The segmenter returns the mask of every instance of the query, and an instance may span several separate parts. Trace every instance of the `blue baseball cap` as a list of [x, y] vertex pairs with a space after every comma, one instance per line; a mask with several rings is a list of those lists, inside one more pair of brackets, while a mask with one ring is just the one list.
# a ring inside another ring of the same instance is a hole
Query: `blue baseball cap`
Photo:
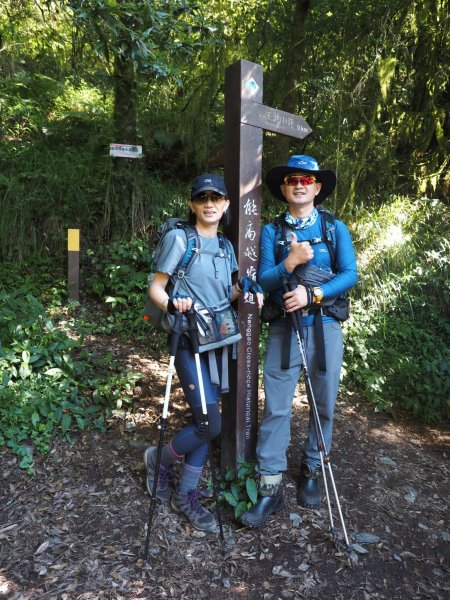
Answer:
[[228, 195], [223, 178], [216, 174], [207, 173], [195, 177], [192, 183], [191, 198], [195, 197], [202, 192], [208, 190], [214, 191], [224, 196]]
[[286, 202], [280, 187], [283, 182], [285, 176], [297, 172], [315, 175], [317, 181], [322, 184], [320, 192], [315, 198], [314, 204], [317, 204], [324, 200], [334, 191], [337, 181], [335, 173], [330, 170], [321, 170], [316, 159], [307, 155], [292, 155], [289, 159], [286, 165], [275, 167], [268, 172], [265, 180], [267, 185], [273, 196], [282, 201]]

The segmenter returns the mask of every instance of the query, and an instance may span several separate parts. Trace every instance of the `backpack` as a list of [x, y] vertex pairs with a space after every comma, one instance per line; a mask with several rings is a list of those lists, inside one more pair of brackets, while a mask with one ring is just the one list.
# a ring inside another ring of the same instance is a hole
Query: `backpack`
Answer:
[[[198, 330], [199, 352], [207, 352], [212, 385], [221, 385], [223, 393], [229, 390], [228, 369], [228, 347], [232, 345], [234, 359], [236, 355], [236, 342], [241, 339], [236, 313], [230, 303], [227, 297], [216, 306], [207, 307], [198, 305], [194, 300], [195, 313]], [[163, 239], [168, 232], [174, 229], [182, 229], [186, 236], [186, 249], [173, 274], [169, 279], [166, 290], [169, 295], [175, 295], [182, 280], [188, 273], [194, 261], [199, 254], [208, 252], [201, 249], [201, 241], [196, 229], [186, 221], [176, 218], [170, 218], [158, 229], [156, 246], [152, 255], [151, 268], [148, 280], [148, 287], [151, 283], [161, 254]], [[170, 333], [176, 317], [165, 312], [152, 301], [147, 295], [147, 300], [144, 315], [144, 319], [148, 321], [158, 330]], [[214, 256], [220, 256], [228, 260], [230, 266], [233, 249], [230, 241], [218, 232], [219, 252]], [[222, 348], [222, 377], [220, 382], [219, 377], [216, 354], [217, 348]], [[187, 331], [188, 327], [187, 319], [183, 318], [182, 330]], [[231, 267], [229, 270], [229, 292], [231, 292]]]
[[[333, 213], [319, 204], [315, 207], [319, 213], [321, 220], [321, 224], [322, 232], [325, 232], [325, 236], [301, 241], [307, 241], [312, 245], [320, 243], [325, 243], [330, 254], [332, 269], [335, 274], [337, 272], [336, 251], [336, 232], [335, 217]], [[292, 238], [292, 231], [286, 222], [284, 217], [285, 213], [283, 213], [274, 220], [275, 227], [280, 230], [281, 234], [275, 250], [275, 255], [276, 265], [282, 261], [283, 247], [289, 244]]]
[[[176, 270], [170, 278], [166, 288], [167, 293], [170, 295], [176, 294], [182, 279], [186, 274], [196, 256], [195, 249], [200, 248], [200, 241], [195, 227], [189, 225], [187, 221], [173, 217], [166, 220], [157, 230], [156, 245], [153, 251], [150, 266], [150, 272], [148, 278], [148, 290], [153, 280], [156, 266], [161, 255], [163, 240], [167, 233], [174, 229], [183, 229], [186, 235], [187, 247], [184, 255], [177, 266]], [[144, 320], [148, 321], [155, 329], [169, 333], [173, 325], [175, 320], [173, 315], [169, 315], [153, 302], [147, 292], [147, 298], [144, 313]]]
[[[183, 230], [186, 236], [186, 249], [174, 272], [169, 279], [166, 290], [169, 295], [175, 295], [183, 279], [188, 273], [194, 261], [198, 255], [206, 251], [202, 250], [200, 238], [195, 227], [191, 225], [186, 221], [174, 217], [167, 220], [158, 228], [156, 245], [152, 255], [148, 286], [152, 283], [157, 264], [160, 258], [164, 239], [168, 232], [177, 229]], [[196, 318], [199, 328], [199, 342], [202, 347], [201, 351], [212, 349], [222, 346], [225, 339], [233, 334], [233, 329], [230, 325], [230, 320], [233, 316], [233, 310], [228, 300], [224, 300], [216, 307], [202, 307], [196, 314]], [[174, 315], [169, 314], [156, 305], [151, 298], [147, 297], [144, 315], [144, 319], [150, 323], [156, 329], [169, 333], [175, 321]], [[220, 233], [218, 233], [219, 247], [219, 255], [231, 261], [232, 249], [231, 242]], [[229, 285], [231, 286], [231, 272]]]
[[[315, 208], [318, 210], [321, 221], [321, 230], [326, 234], [320, 237], [301, 241], [307, 241], [312, 245], [320, 243], [325, 243], [329, 252], [330, 256], [331, 265], [333, 273], [337, 273], [336, 246], [336, 227], [334, 214], [319, 204]], [[284, 212], [274, 219], [274, 225], [279, 236], [275, 249], [275, 260], [277, 265], [281, 262], [283, 254], [283, 248], [290, 243], [292, 236], [292, 230], [285, 220]], [[332, 316], [340, 321], [344, 321], [348, 319], [349, 315], [349, 304], [348, 299], [345, 295], [335, 299], [332, 304], [328, 306], [324, 306], [323, 311], [327, 316]], [[273, 300], [269, 294], [261, 312], [261, 321], [268, 322], [278, 319], [283, 312], [282, 308]], [[318, 281], [317, 285], [321, 285]]]

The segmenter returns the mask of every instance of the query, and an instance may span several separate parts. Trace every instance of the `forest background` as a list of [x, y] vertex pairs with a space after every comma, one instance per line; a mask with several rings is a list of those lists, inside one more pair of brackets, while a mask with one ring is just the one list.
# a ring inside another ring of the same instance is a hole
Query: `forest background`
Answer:
[[[146, 328], [141, 316], [152, 242], [158, 225], [169, 215], [183, 215], [191, 177], [203, 170], [221, 171], [225, 68], [241, 57], [264, 66], [264, 103], [303, 116], [314, 132], [302, 141], [265, 133], [263, 171], [285, 162], [289, 153], [308, 153], [338, 174], [338, 188], [326, 205], [350, 226], [358, 256], [360, 279], [352, 294], [352, 317], [345, 326], [346, 346], [342, 386], [379, 409], [400, 417], [406, 410], [427, 423], [449, 418], [449, 278], [450, 110], [448, 4], [443, 0], [207, 0], [76, 0], [72, 1], [3, 0], [0, 10], [0, 442], [19, 454], [22, 468], [32, 469], [34, 451], [47, 452], [54, 434], [69, 437], [93, 424], [104, 428], [105, 412], [130, 401], [138, 374], [83, 350], [84, 335], [97, 332], [144, 340], [155, 351], [161, 348], [161, 339]], [[81, 228], [82, 308], [67, 304], [66, 261], [67, 228]], [[143, 145], [142, 160], [111, 159], [108, 150], [111, 142]], [[263, 191], [263, 222], [267, 222], [281, 207]], [[96, 311], [84, 310], [95, 301]]]

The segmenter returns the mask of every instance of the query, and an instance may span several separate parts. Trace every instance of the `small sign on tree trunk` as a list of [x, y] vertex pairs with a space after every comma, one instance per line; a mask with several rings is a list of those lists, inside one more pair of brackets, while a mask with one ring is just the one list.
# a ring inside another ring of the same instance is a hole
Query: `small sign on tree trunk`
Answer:
[[136, 158], [142, 158], [142, 145], [123, 144], [111, 143], [110, 146], [110, 157]]

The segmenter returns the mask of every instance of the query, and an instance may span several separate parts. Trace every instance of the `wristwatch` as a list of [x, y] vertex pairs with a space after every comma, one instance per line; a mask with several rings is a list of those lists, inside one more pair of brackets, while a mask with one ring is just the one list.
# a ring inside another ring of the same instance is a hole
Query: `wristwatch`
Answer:
[[324, 293], [323, 292], [322, 288], [318, 287], [313, 287], [314, 304], [315, 303], [320, 304], [323, 298]]

